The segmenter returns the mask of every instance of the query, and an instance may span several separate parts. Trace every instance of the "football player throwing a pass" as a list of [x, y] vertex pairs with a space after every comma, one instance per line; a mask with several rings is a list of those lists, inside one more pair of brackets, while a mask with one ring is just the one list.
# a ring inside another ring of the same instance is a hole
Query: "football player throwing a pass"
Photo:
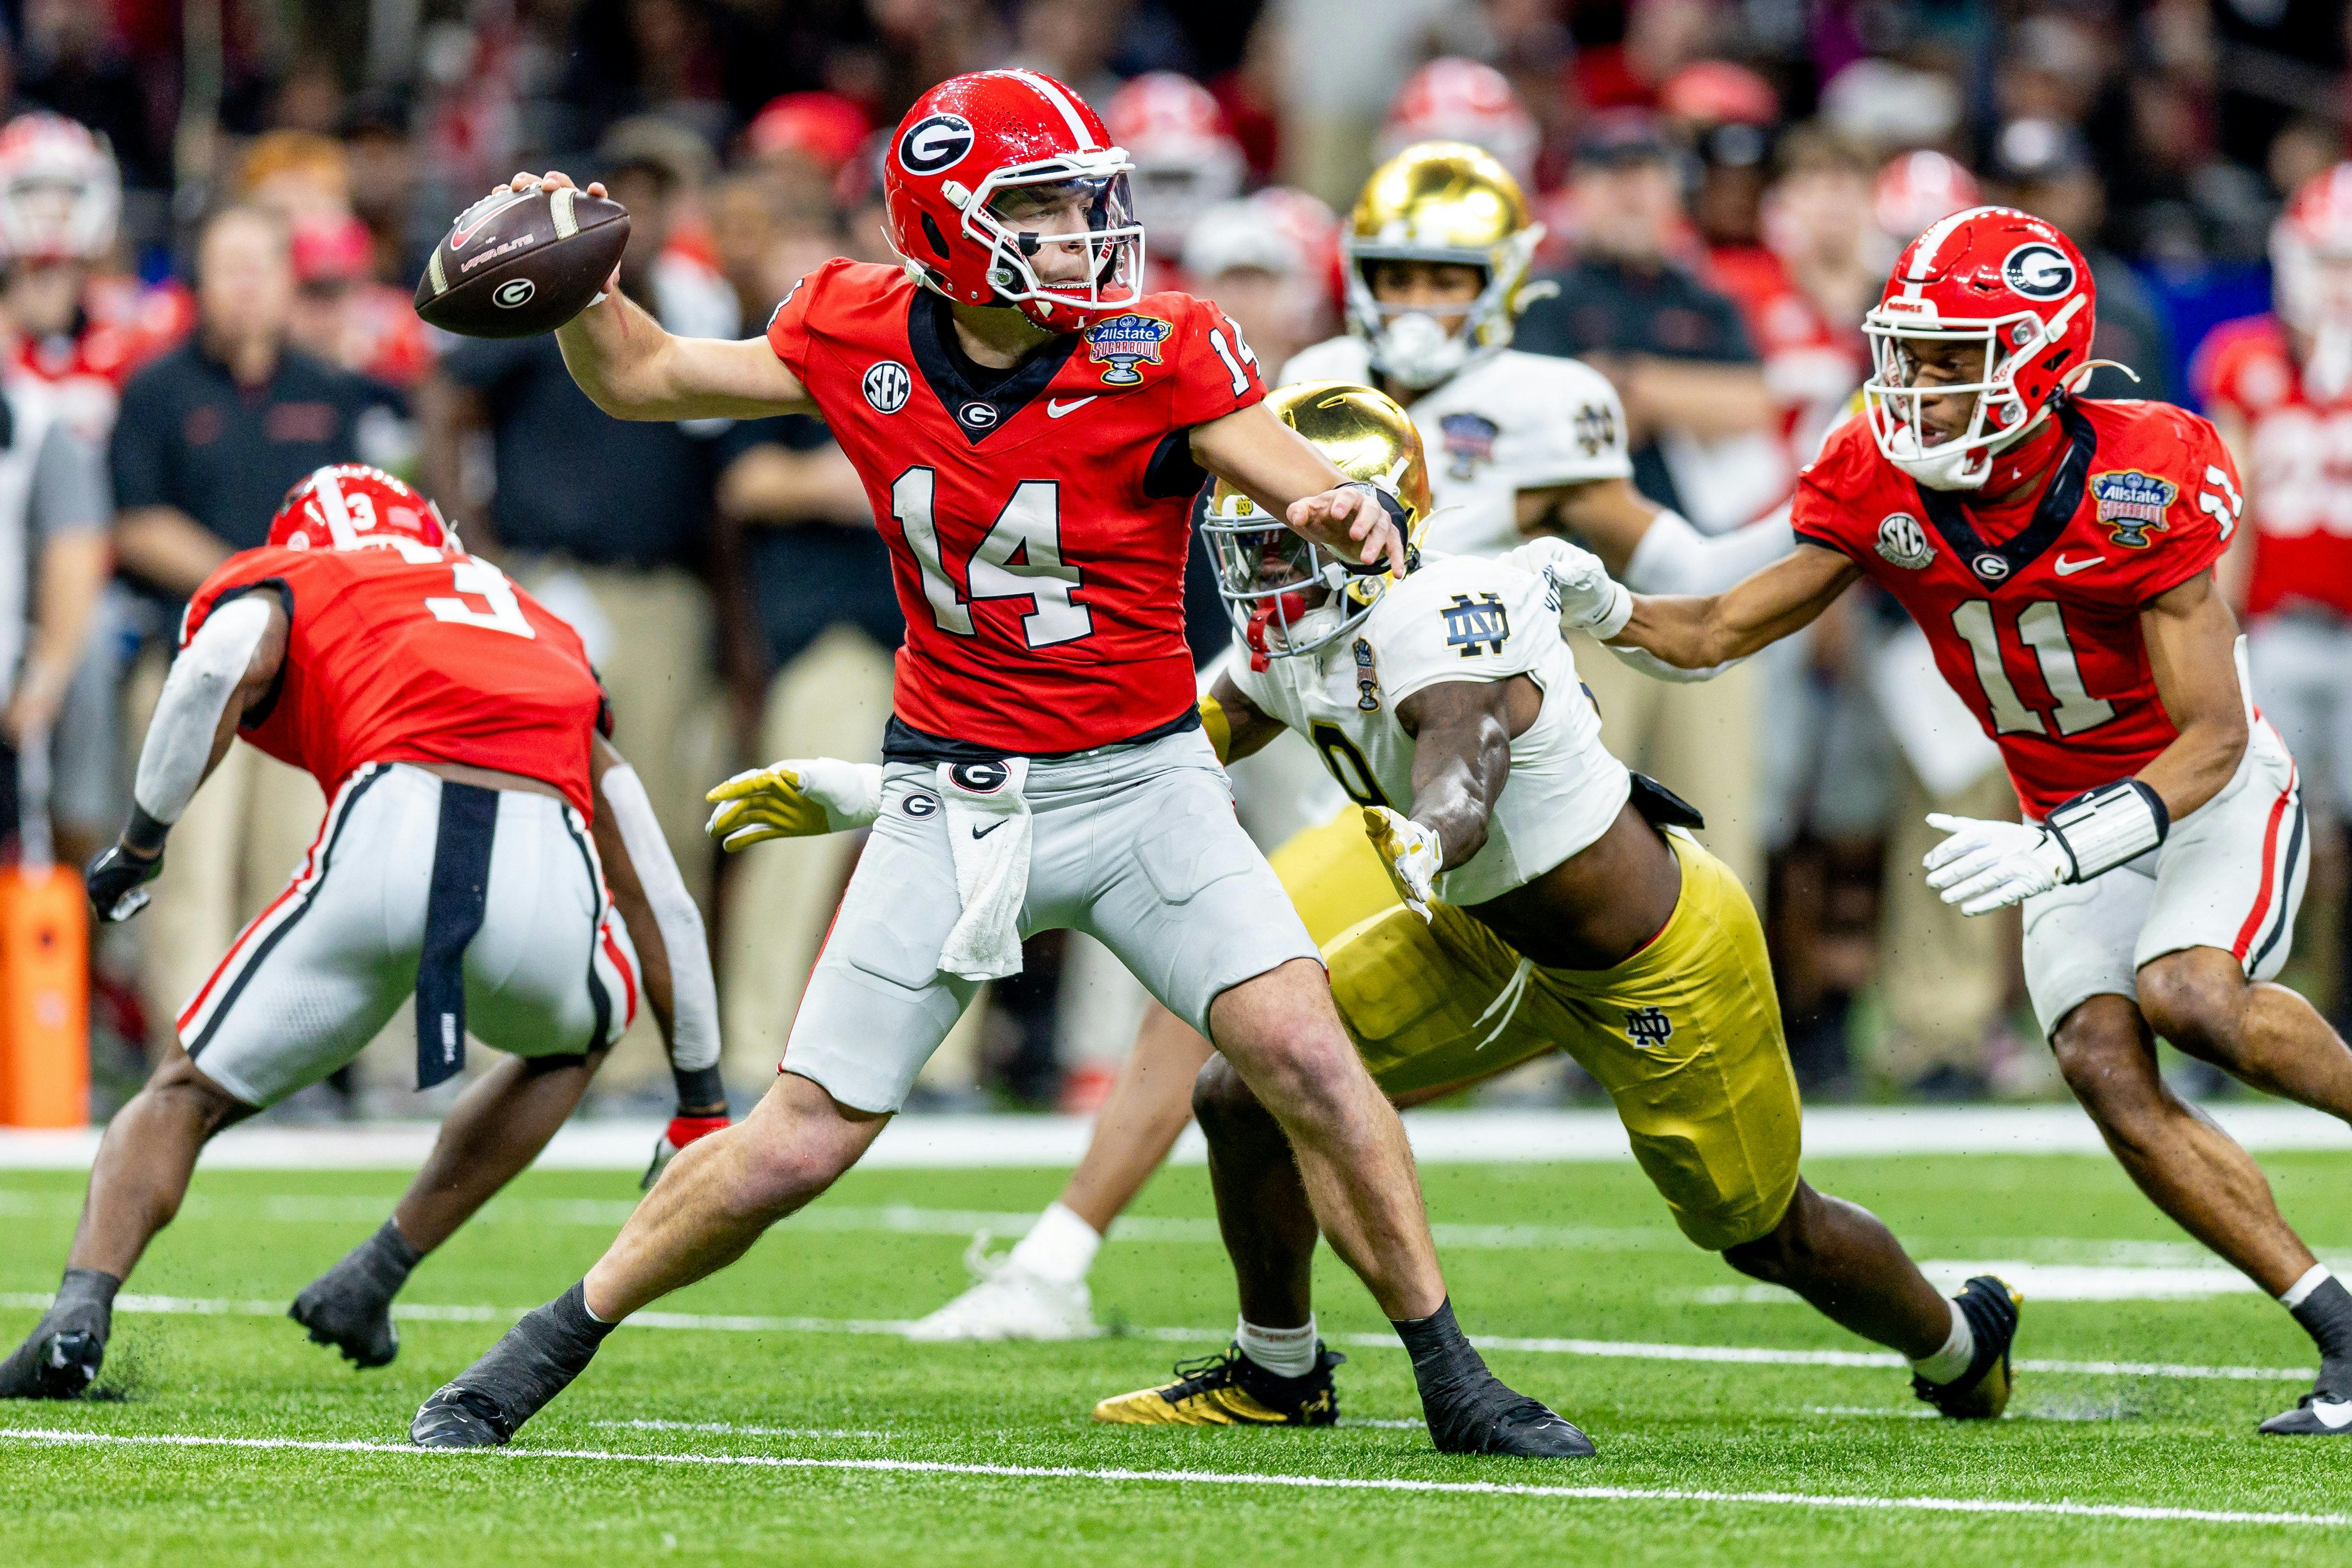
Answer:
[[558, 334], [576, 380], [610, 413], [649, 420], [820, 413], [866, 483], [907, 617], [874, 828], [794, 1021], [777, 1083], [745, 1122], [683, 1151], [586, 1279], [530, 1315], [418, 1412], [411, 1435], [427, 1447], [499, 1444], [583, 1371], [611, 1327], [646, 1304], [730, 1262], [768, 1228], [816, 1197], [873, 1142], [981, 981], [1017, 971], [1024, 933], [1066, 926], [1099, 938], [1173, 1013], [1216, 1041], [1290, 1136], [1320, 1229], [1362, 1278], [1412, 1353], [1433, 1441], [1444, 1450], [1566, 1458], [1592, 1451], [1575, 1427], [1495, 1380], [1454, 1322], [1401, 1125], [1349, 1046], [1312, 941], [1233, 813], [1230, 788], [1198, 717], [1179, 593], [1191, 499], [1213, 474], [1358, 573], [1403, 565], [1394, 496], [1346, 476], [1266, 409], [1253, 354], [1217, 309], [1181, 294], [1141, 294], [1143, 237], [1129, 204], [1129, 162], [1089, 107], [1051, 78], [1013, 69], [953, 78], [910, 108], [885, 154], [888, 234], [901, 267], [829, 262], [800, 282], [757, 340], [678, 340], [614, 293]]
[[1928, 637], [1942, 674], [2000, 747], [2025, 810], [2023, 823], [1930, 817], [1949, 836], [1926, 858], [1930, 883], [1969, 915], [2022, 902], [2028, 990], [2066, 1080], [2132, 1178], [2174, 1220], [2279, 1299], [2318, 1343], [2322, 1364], [2313, 1394], [2261, 1428], [2277, 1435], [2352, 1431], [2352, 1297], [2281, 1218], [2263, 1174], [2242, 1146], [2168, 1091], [2157, 1068], [2156, 1036], [2262, 1089], [2352, 1120], [2352, 1052], [2303, 998], [2269, 981], [2284, 962], [2310, 855], [2294, 762], [2252, 704], [2234, 620], [2214, 584], [2213, 566], [2241, 523], [2236, 468], [2210, 423], [2168, 403], [2079, 399], [2096, 310], [2090, 269], [2064, 235], [2021, 212], [1980, 206], [1937, 221], [1906, 248], [1865, 327], [1875, 354], [1864, 417], [1842, 427], [1801, 479], [1792, 512], [1795, 553], [1719, 594], [1663, 598], [1631, 595], [1591, 559], [1552, 568], [1564, 622], [1665, 666], [1704, 671], [1746, 656], [1808, 622], [1864, 573], [1901, 601]]
[[468, 1031], [508, 1055], [477, 1079], [450, 1112], [430, 1159], [388, 1222], [297, 1299], [289, 1315], [360, 1366], [383, 1366], [397, 1354], [389, 1305], [416, 1263], [532, 1160], [577, 1103], [597, 1063], [646, 997], [665, 1028], [686, 1109], [664, 1145], [726, 1124], [715, 998], [703, 928], [635, 774], [597, 732], [603, 696], [577, 636], [486, 562], [467, 555], [429, 500], [373, 468], [342, 465], [319, 470], [288, 494], [263, 548], [234, 555], [196, 591], [140, 759], [131, 823], [88, 873], [98, 918], [121, 921], [144, 905], [172, 826], [236, 736], [314, 775], [331, 800], [318, 836], [289, 887], [247, 927], [178, 1019], [178, 1039], [141, 1092], [107, 1125], [58, 1294], [31, 1335], [0, 1367], [0, 1397], [73, 1397], [100, 1369], [115, 1294], [151, 1239], [177, 1212], [200, 1149], [214, 1134], [342, 1067], [415, 996], [420, 1089], [457, 1074]]

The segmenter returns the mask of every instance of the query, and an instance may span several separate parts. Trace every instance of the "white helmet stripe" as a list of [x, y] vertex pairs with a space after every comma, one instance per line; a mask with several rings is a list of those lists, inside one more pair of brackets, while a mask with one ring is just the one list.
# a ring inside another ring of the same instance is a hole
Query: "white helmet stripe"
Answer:
[[358, 545], [357, 534], [351, 522], [347, 507], [332, 471], [323, 470], [315, 476], [314, 492], [320, 500], [321, 511], [326, 519], [334, 548], [341, 549], [355, 549]]
[[1911, 267], [1906, 276], [1905, 298], [1916, 298], [1920, 297], [1922, 286], [1931, 272], [1936, 253], [1959, 224], [1986, 209], [1979, 207], [1968, 209], [1947, 215], [1929, 226], [1916, 242]]
[[1023, 81], [1033, 89], [1060, 113], [1069, 131], [1082, 152], [1098, 151], [1101, 144], [1096, 141], [1084, 119], [1067, 95], [1049, 78], [1026, 69], [1013, 69], [1008, 73]]

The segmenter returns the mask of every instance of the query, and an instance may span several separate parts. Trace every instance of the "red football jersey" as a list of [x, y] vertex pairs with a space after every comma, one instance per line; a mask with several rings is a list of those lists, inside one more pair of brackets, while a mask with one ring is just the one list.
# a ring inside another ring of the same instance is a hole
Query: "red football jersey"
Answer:
[[223, 600], [253, 591], [277, 593], [290, 617], [289, 638], [278, 686], [262, 716], [239, 732], [266, 753], [313, 774], [329, 796], [352, 770], [366, 762], [458, 763], [532, 778], [558, 787], [583, 816], [591, 816], [590, 737], [600, 709], [601, 691], [578, 635], [486, 561], [404, 539], [357, 550], [251, 549], [232, 557], [192, 597], [182, 628], [183, 646]]
[[2168, 403], [2074, 399], [2059, 407], [2059, 456], [2040, 494], [2000, 507], [1968, 507], [1958, 495], [1922, 487], [1880, 455], [1865, 421], [1841, 425], [1799, 483], [1790, 522], [1799, 539], [1843, 553], [1899, 600], [1927, 634], [1940, 671], [2000, 747], [2021, 802], [2035, 819], [2075, 793], [2135, 774], [2178, 735], [2157, 694], [2137, 616], [2147, 602], [2213, 566], [2236, 522], [2237, 479], [2229, 455], [2210, 423]]
[[1183, 637], [1181, 581], [1192, 497], [1205, 476], [1191, 460], [1187, 431], [1263, 399], [1263, 385], [1253, 352], [1216, 306], [1180, 294], [1158, 294], [1049, 344], [987, 389], [968, 384], [946, 302], [893, 267], [834, 260], [803, 278], [771, 318], [767, 340], [803, 385], [864, 481], [891, 557], [908, 636], [897, 657], [894, 709], [901, 723], [923, 733], [1017, 755], [1068, 753], [1126, 740], [1180, 721], [1195, 705], [1193, 665]]
[[2352, 617], [2352, 387], [2333, 396], [2315, 393], [2305, 382], [2279, 321], [2267, 316], [2222, 324], [2200, 346], [2191, 379], [2207, 405], [2230, 409], [2248, 424], [2249, 522], [2255, 530], [2247, 610], [2259, 615], [2299, 600]]
[[75, 333], [47, 339], [24, 338], [17, 346], [16, 368], [50, 384], [56, 391], [62, 417], [77, 434], [103, 445], [110, 434], [123, 385], [146, 362], [177, 344], [194, 326], [194, 298], [177, 283], [149, 287], [125, 277], [93, 278], [86, 288]]

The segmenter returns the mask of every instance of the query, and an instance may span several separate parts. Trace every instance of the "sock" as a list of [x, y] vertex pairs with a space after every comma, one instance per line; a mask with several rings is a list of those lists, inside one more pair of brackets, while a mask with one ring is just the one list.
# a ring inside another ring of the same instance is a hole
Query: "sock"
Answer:
[[2323, 1359], [2317, 1392], [2337, 1398], [2352, 1398], [2352, 1292], [2324, 1266], [2316, 1265], [2279, 1298], [2319, 1347]]
[[1259, 1368], [1284, 1377], [1297, 1378], [1313, 1372], [1317, 1357], [1318, 1331], [1312, 1313], [1304, 1326], [1291, 1329], [1269, 1329], [1250, 1323], [1246, 1319], [1238, 1320], [1235, 1339], [1244, 1354]]
[[111, 1305], [122, 1282], [121, 1278], [100, 1270], [69, 1267], [64, 1271], [52, 1310], [77, 1303], [92, 1305], [110, 1321]]
[[422, 1255], [407, 1240], [399, 1229], [395, 1219], [388, 1218], [360, 1250], [369, 1275], [391, 1293], [397, 1293], [422, 1259]]
[[1085, 1280], [1104, 1239], [1086, 1220], [1058, 1200], [1049, 1205], [1011, 1253], [1012, 1261], [1037, 1276], [1066, 1285], [1076, 1285]]
[[1407, 1349], [1425, 1407], [1431, 1406], [1433, 1390], [1444, 1396], [1473, 1382], [1491, 1376], [1481, 1357], [1461, 1332], [1447, 1297], [1430, 1316], [1416, 1320], [1391, 1320], [1391, 1325]]
[[1928, 1357], [1913, 1360], [1910, 1364], [1916, 1375], [1930, 1384], [1947, 1384], [1964, 1375], [1974, 1357], [1976, 1347], [1972, 1327], [1956, 1301], [1948, 1301], [1952, 1328], [1943, 1346]]

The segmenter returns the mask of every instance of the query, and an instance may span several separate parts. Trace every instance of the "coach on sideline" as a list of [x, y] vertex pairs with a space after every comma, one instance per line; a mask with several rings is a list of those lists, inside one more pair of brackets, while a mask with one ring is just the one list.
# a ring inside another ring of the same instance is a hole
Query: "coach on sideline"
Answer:
[[[287, 227], [273, 213], [237, 204], [211, 215], [195, 248], [197, 326], [190, 340], [142, 370], [126, 386], [110, 451], [116, 508], [113, 541], [119, 569], [176, 621], [184, 599], [235, 551], [258, 546], [288, 488], [319, 467], [338, 462], [393, 460], [404, 439], [405, 407], [394, 389], [315, 360], [288, 343], [295, 287]], [[143, 974], [150, 1013], [166, 1028], [245, 921], [281, 887], [320, 822], [325, 803], [310, 777], [238, 744], [176, 830], [181, 848], [154, 888]], [[143, 733], [169, 660], [158, 648], [143, 658], [131, 677], [127, 717], [133, 736]]]

